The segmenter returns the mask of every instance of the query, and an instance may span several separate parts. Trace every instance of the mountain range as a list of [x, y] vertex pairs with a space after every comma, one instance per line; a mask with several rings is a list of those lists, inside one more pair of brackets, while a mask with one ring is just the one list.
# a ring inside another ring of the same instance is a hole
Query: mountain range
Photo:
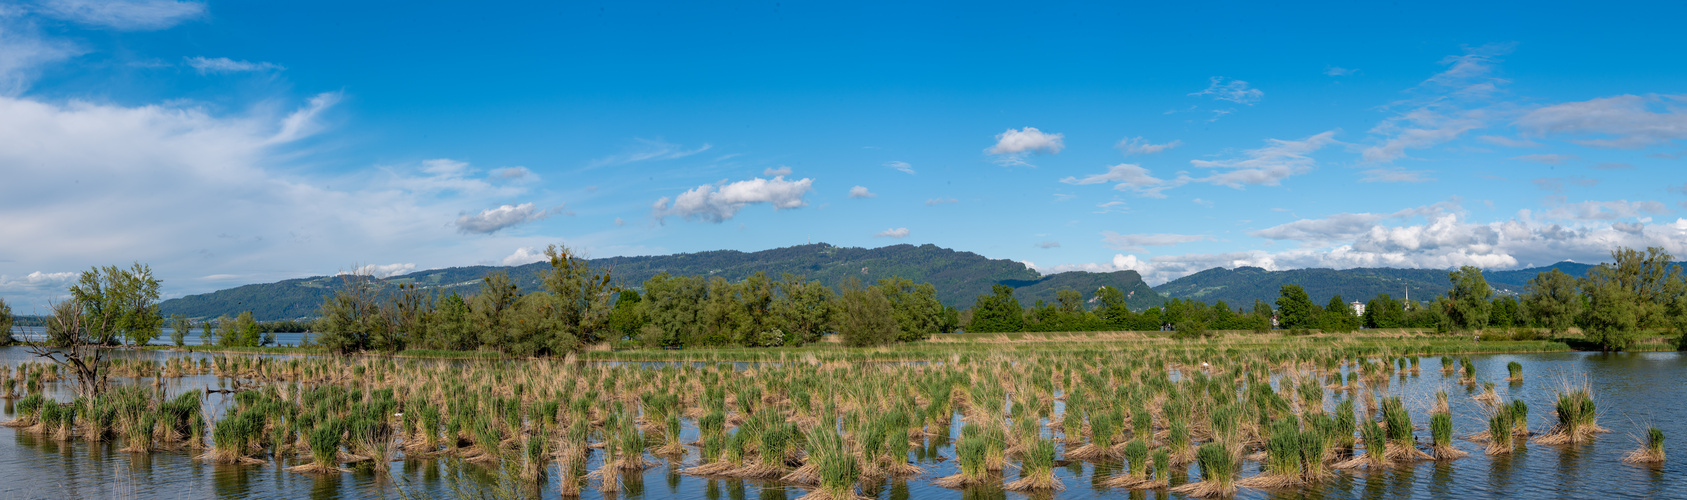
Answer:
[[[1088, 292], [1106, 284], [1127, 293], [1129, 306], [1141, 310], [1164, 302], [1133, 270], [1104, 273], [1070, 272], [1045, 276], [1019, 262], [926, 245], [896, 245], [870, 249], [835, 246], [819, 243], [751, 252], [727, 250], [657, 256], [615, 257], [589, 260], [592, 270], [607, 269], [614, 284], [635, 290], [655, 274], [716, 276], [735, 281], [763, 271], [776, 280], [788, 273], [838, 288], [851, 276], [869, 284], [892, 276], [934, 285], [940, 302], [958, 308], [971, 307], [977, 296], [991, 293], [992, 284], [1005, 284], [1015, 288], [1015, 297], [1028, 307], [1040, 299], [1052, 302], [1058, 289], [1069, 288]], [[181, 314], [195, 319], [249, 311], [259, 320], [293, 319], [314, 316], [319, 306], [341, 286], [342, 278], [335, 276], [320, 276], [249, 285], [163, 301], [160, 306], [163, 315]], [[381, 279], [387, 285], [412, 284], [430, 292], [472, 294], [477, 290], [483, 277], [495, 272], [505, 272], [526, 292], [540, 290], [539, 273], [549, 269], [548, 261], [516, 266], [471, 266], [422, 271]]]
[[[992, 284], [1014, 286], [1016, 298], [1027, 308], [1039, 300], [1052, 302], [1058, 289], [1074, 289], [1088, 295], [1100, 286], [1112, 286], [1123, 291], [1132, 310], [1160, 305], [1169, 297], [1214, 303], [1222, 300], [1232, 307], [1250, 307], [1257, 298], [1273, 304], [1283, 284], [1300, 284], [1316, 303], [1322, 304], [1338, 293], [1346, 301], [1366, 301], [1382, 293], [1425, 300], [1445, 293], [1451, 287], [1448, 270], [1380, 268], [1266, 270], [1258, 267], [1212, 268], [1150, 288], [1134, 270], [1099, 273], [1077, 271], [1043, 275], [1019, 262], [927, 245], [897, 245], [867, 249], [819, 243], [751, 252], [727, 250], [657, 256], [615, 257], [589, 260], [593, 269], [608, 269], [614, 284], [638, 290], [644, 281], [657, 274], [718, 276], [735, 282], [760, 271], [777, 280], [787, 272], [837, 288], [852, 276], [867, 284], [894, 276], [934, 285], [939, 300], [946, 305], [964, 309], [972, 306], [977, 296], [991, 293]], [[313, 317], [321, 303], [338, 289], [342, 281], [338, 276], [318, 276], [238, 287], [161, 302], [161, 313], [205, 318], [251, 311], [259, 321]], [[412, 284], [432, 292], [471, 294], [477, 290], [483, 277], [495, 272], [506, 272], [526, 293], [540, 289], [539, 273], [549, 268], [547, 261], [515, 266], [468, 266], [422, 271], [380, 279], [386, 285]], [[1528, 280], [1551, 268], [1579, 278], [1594, 265], [1563, 262], [1551, 266], [1505, 271], [1490, 271], [1483, 273], [1497, 294], [1519, 295], [1525, 292]]]

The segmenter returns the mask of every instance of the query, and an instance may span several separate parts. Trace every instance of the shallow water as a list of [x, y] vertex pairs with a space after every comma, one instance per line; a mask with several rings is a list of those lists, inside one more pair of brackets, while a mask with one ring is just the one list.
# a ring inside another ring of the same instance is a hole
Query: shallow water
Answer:
[[[1588, 382], [1601, 413], [1599, 424], [1614, 431], [1572, 448], [1527, 443], [1510, 457], [1488, 458], [1476, 444], [1457, 439], [1454, 444], [1473, 455], [1457, 461], [1391, 467], [1381, 472], [1344, 472], [1312, 489], [1270, 492], [1242, 489], [1237, 498], [1332, 499], [1451, 498], [1687, 498], [1679, 441], [1687, 436], [1687, 356], [1675, 352], [1619, 354], [1563, 353], [1472, 356], [1480, 380], [1498, 381], [1497, 391], [1504, 400], [1522, 399], [1529, 405], [1531, 429], [1542, 432], [1550, 426], [1554, 389], [1567, 382]], [[0, 433], [0, 498], [356, 498], [453, 497], [451, 484], [494, 483], [485, 469], [469, 465], [464, 481], [446, 480], [459, 469], [452, 463], [427, 459], [394, 464], [391, 475], [362, 469], [334, 476], [320, 477], [281, 470], [295, 461], [248, 466], [215, 465], [196, 462], [186, 450], [142, 455], [118, 452], [119, 442], [57, 442], [7, 428]], [[806, 492], [800, 488], [746, 480], [712, 480], [673, 473], [679, 467], [666, 462], [640, 474], [622, 476], [623, 490], [608, 496], [588, 487], [582, 499], [692, 498], [741, 500], [797, 498]], [[1420, 441], [1428, 441], [1427, 411], [1436, 390], [1446, 388], [1452, 400], [1456, 436], [1486, 429], [1481, 409], [1471, 399], [1481, 388], [1464, 386], [1441, 374], [1438, 357], [1423, 358], [1420, 375], [1392, 380], [1385, 393], [1402, 396], [1413, 415]], [[927, 473], [904, 480], [883, 481], [863, 493], [882, 499], [939, 498], [1041, 498], [994, 489], [962, 492], [935, 487], [932, 479], [955, 473], [952, 444], [935, 443], [929, 448], [916, 448], [912, 454]], [[1098, 481], [1118, 472], [1120, 465], [1077, 462], [1055, 470], [1066, 489], [1053, 498], [1182, 498], [1162, 492], [1133, 492], [1096, 487]], [[1666, 448], [1675, 458], [1659, 467], [1634, 466], [1620, 462], [1649, 424], [1661, 428], [1667, 437]], [[195, 376], [165, 381], [170, 393], [220, 385], [216, 376]], [[11, 365], [34, 359], [20, 348], [0, 348], [0, 363]], [[117, 355], [161, 359], [168, 356], [206, 357], [220, 354], [131, 351]], [[230, 395], [214, 394], [206, 398], [206, 410], [214, 415], [233, 400]], [[1525, 381], [1507, 384], [1505, 366], [1511, 360], [1523, 364]], [[46, 390], [61, 401], [69, 400], [68, 384], [59, 381]], [[0, 421], [14, 416], [11, 401], [0, 406]], [[556, 498], [554, 478], [540, 492], [544, 498]], [[1247, 461], [1242, 476], [1256, 474], [1259, 465]], [[698, 458], [693, 447], [681, 463], [694, 464]], [[1332, 409], [1338, 398], [1326, 395], [1326, 405]], [[959, 436], [959, 418], [950, 435]]]

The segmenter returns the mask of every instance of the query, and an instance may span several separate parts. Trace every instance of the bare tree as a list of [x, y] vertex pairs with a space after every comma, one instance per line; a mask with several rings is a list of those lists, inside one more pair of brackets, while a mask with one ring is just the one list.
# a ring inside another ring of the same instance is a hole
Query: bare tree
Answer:
[[53, 314], [47, 318], [47, 342], [30, 343], [26, 348], [33, 355], [47, 359], [73, 373], [77, 380], [76, 392], [78, 396], [94, 397], [102, 393], [108, 385], [108, 361], [104, 355], [106, 351], [100, 338], [94, 333], [103, 330], [91, 327], [85, 323], [85, 318], [92, 318], [95, 322], [104, 321], [105, 316], [85, 316], [82, 304], [74, 300], [50, 304]]

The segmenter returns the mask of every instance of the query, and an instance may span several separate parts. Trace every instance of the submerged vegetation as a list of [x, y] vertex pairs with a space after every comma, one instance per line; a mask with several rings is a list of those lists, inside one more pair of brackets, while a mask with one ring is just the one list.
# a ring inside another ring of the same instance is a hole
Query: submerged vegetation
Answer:
[[[1331, 343], [1294, 338], [1274, 343], [1175, 342], [1002, 345], [985, 350], [954, 343], [910, 350], [825, 350], [788, 353], [753, 364], [718, 363], [702, 355], [659, 366], [538, 359], [513, 362], [446, 361], [369, 357], [262, 358], [228, 355], [198, 361], [126, 362], [113, 365], [115, 376], [160, 378], [210, 374], [240, 388], [220, 414], [201, 415], [203, 391], [164, 394], [161, 386], [126, 386], [64, 403], [44, 397], [43, 386], [68, 376], [52, 364], [26, 363], [0, 374], [0, 380], [27, 380], [11, 426], [55, 440], [121, 440], [130, 454], [189, 451], [200, 461], [236, 465], [272, 464], [300, 474], [336, 474], [356, 468], [384, 472], [394, 460], [449, 458], [499, 471], [518, 484], [552, 484], [566, 497], [592, 487], [606, 492], [635, 487], [622, 478], [664, 461], [681, 474], [781, 483], [807, 488], [812, 500], [853, 499], [877, 482], [926, 474], [914, 460], [953, 444], [956, 475], [927, 479], [942, 487], [1049, 492], [1066, 487], [1054, 472], [1066, 460], [1119, 464], [1119, 474], [1095, 479], [1100, 484], [1127, 489], [1166, 489], [1196, 497], [1226, 497], [1242, 488], [1279, 489], [1316, 488], [1337, 469], [1411, 467], [1416, 460], [1457, 458], [1452, 406], [1491, 412], [1486, 439], [1489, 453], [1509, 453], [1515, 435], [1527, 436], [1526, 405], [1438, 398], [1426, 409], [1388, 393], [1394, 380], [1419, 376], [1413, 360], [1439, 353], [1459, 354], [1450, 343], [1378, 339], [1371, 343]], [[1559, 398], [1556, 427], [1541, 441], [1574, 446], [1599, 429], [1590, 389], [1566, 386]], [[1642, 454], [1631, 460], [1662, 460], [1660, 432]], [[1427, 436], [1413, 425], [1413, 411], [1431, 414]], [[1196, 465], [1200, 481], [1188, 481], [1188, 464]], [[1441, 377], [1450, 383], [1465, 374], [1455, 370]]]

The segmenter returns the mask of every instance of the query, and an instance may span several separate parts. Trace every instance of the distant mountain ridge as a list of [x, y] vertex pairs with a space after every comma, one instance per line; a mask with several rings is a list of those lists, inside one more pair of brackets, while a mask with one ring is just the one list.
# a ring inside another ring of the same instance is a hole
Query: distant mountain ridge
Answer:
[[[1149, 287], [1134, 270], [1105, 273], [1069, 272], [1045, 276], [1019, 262], [948, 249], [929, 244], [917, 246], [904, 244], [871, 249], [834, 246], [820, 243], [751, 252], [727, 250], [656, 256], [616, 257], [589, 260], [593, 269], [609, 269], [614, 284], [635, 289], [656, 274], [719, 276], [735, 282], [760, 271], [776, 279], [788, 272], [838, 289], [852, 275], [867, 283], [894, 276], [934, 285], [941, 303], [960, 308], [971, 307], [977, 296], [991, 293], [991, 285], [1004, 284], [1015, 287], [1015, 295], [1025, 307], [1040, 299], [1052, 302], [1058, 289], [1071, 288], [1088, 294], [1102, 285], [1117, 287], [1131, 298], [1126, 301], [1134, 310], [1162, 304], [1164, 300]], [[292, 319], [314, 316], [319, 306], [340, 287], [341, 279], [331, 275], [244, 286], [164, 301], [160, 306], [162, 313], [204, 318], [250, 310], [258, 320]], [[484, 276], [503, 270], [525, 291], [539, 290], [538, 273], [550, 268], [546, 261], [516, 267], [473, 266], [421, 271], [382, 279], [388, 285], [411, 284], [433, 292], [473, 294]]]
[[[1300, 285], [1316, 304], [1323, 304], [1338, 293], [1346, 301], [1367, 301], [1384, 292], [1397, 299], [1411, 297], [1417, 300], [1426, 300], [1446, 293], [1451, 287], [1448, 270], [1431, 269], [1357, 268], [1340, 270], [1316, 268], [1270, 271], [1256, 267], [1239, 267], [1234, 269], [1216, 268], [1205, 270], [1152, 288], [1166, 298], [1189, 299], [1212, 303], [1222, 300], [1232, 307], [1250, 307], [1256, 299], [1274, 303], [1282, 286], [1288, 284]], [[1527, 292], [1527, 282], [1542, 272], [1557, 269], [1573, 277], [1582, 278], [1595, 265], [1570, 262], [1562, 262], [1548, 266], [1506, 271], [1484, 271], [1485, 278], [1497, 294], [1520, 295]]]

